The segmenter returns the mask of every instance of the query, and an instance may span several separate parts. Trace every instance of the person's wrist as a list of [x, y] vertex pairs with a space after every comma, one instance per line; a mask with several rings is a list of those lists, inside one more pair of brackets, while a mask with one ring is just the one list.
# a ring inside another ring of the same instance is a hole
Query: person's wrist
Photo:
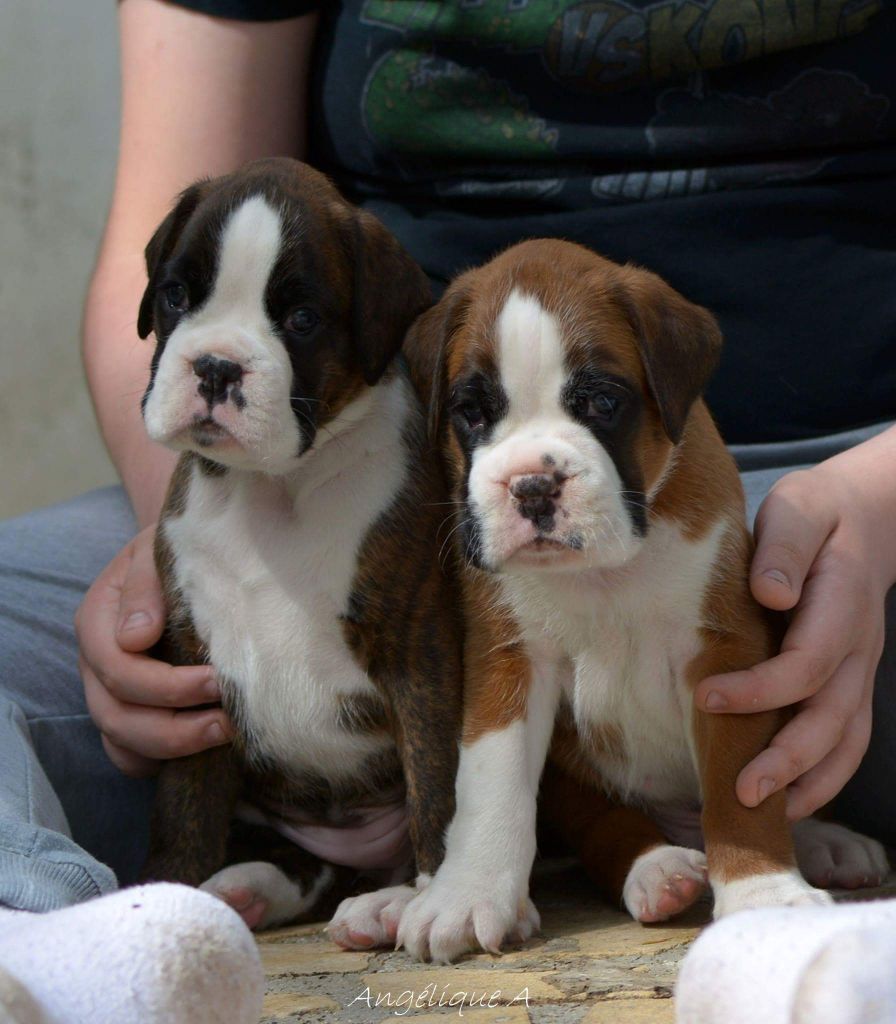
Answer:
[[810, 470], [819, 500], [830, 503], [835, 510], [838, 528], [854, 529], [865, 556], [862, 561], [877, 588], [885, 592], [896, 583], [896, 453], [872, 453], [861, 446], [817, 465]]

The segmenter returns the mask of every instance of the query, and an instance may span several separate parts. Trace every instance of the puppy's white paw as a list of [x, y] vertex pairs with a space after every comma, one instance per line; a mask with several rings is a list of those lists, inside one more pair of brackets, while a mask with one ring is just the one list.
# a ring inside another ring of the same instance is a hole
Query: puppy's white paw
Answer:
[[750, 876], [733, 881], [713, 884], [715, 899], [714, 918], [718, 919], [740, 910], [777, 906], [823, 905], [833, 903], [832, 897], [827, 893], [811, 887], [796, 870], [791, 870]]
[[623, 890], [623, 904], [634, 919], [646, 923], [666, 920], [691, 906], [707, 888], [707, 867], [705, 855], [700, 851], [683, 847], [663, 845], [652, 849], [637, 858], [630, 869]]
[[411, 885], [399, 885], [345, 899], [340, 904], [326, 930], [332, 940], [345, 949], [367, 949], [386, 946], [395, 947], [399, 924], [406, 907], [418, 893], [418, 889]]
[[332, 868], [321, 864], [321, 871], [310, 886], [304, 887], [297, 881], [289, 878], [281, 869], [267, 862], [244, 862], [226, 867], [209, 878], [199, 888], [218, 897], [238, 912], [250, 929], [259, 930], [287, 923], [313, 908], [322, 894], [332, 885], [335, 876]]
[[810, 883], [824, 888], [839, 887], [850, 889], [880, 885], [888, 875], [890, 866], [883, 846], [877, 841], [837, 824], [809, 818], [796, 824], [793, 829], [796, 856], [801, 872]]
[[527, 941], [540, 927], [539, 914], [526, 893], [516, 896], [502, 895], [500, 885], [483, 884], [483, 879], [461, 879], [455, 882], [440, 873], [429, 887], [413, 899], [403, 914], [398, 930], [397, 943], [418, 959], [449, 963], [465, 952], [477, 948], [497, 954], [505, 943]]

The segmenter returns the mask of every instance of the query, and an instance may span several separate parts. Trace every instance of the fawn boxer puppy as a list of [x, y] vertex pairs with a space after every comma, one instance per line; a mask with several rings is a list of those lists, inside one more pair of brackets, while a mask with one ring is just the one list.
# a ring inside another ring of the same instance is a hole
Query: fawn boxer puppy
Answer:
[[[760, 905], [828, 902], [829, 896], [807, 885], [797, 869], [782, 791], [750, 810], [735, 797], [735, 778], [780, 728], [782, 715], [726, 716], [694, 713], [691, 689], [710, 674], [750, 667], [776, 652], [779, 624], [752, 599], [747, 583], [751, 549], [739, 476], [699, 395], [716, 363], [722, 341], [715, 319], [647, 271], [612, 264], [586, 249], [561, 241], [537, 240], [514, 246], [487, 265], [462, 275], [412, 329], [405, 347], [418, 384], [431, 389], [431, 429], [444, 448], [454, 485], [466, 618], [464, 723], [454, 819], [447, 834], [445, 860], [431, 884], [408, 904], [398, 938], [416, 956], [449, 960], [473, 944], [495, 951], [509, 938], [527, 938], [539, 923], [527, 889], [535, 849], [536, 797], [548, 750], [552, 763], [544, 781], [544, 814], [569, 839], [593, 874], [641, 920], [659, 920], [684, 908], [703, 890], [708, 866], [717, 915]], [[802, 828], [806, 860], [818, 881], [851, 885], [877, 881], [887, 865], [881, 846], [837, 826], [810, 823]], [[665, 841], [701, 802], [706, 855], [689, 845], [671, 846]], [[607, 786], [626, 807], [607, 802], [596, 786]]]
[[[452, 814], [461, 688], [457, 601], [436, 540], [445, 498], [441, 471], [429, 452], [424, 414], [397, 356], [408, 325], [431, 302], [425, 275], [375, 218], [348, 205], [324, 176], [292, 160], [261, 160], [236, 173], [188, 188], [145, 250], [150, 280], [139, 311], [138, 334], [158, 339], [142, 409], [150, 437], [182, 453], [159, 524], [155, 554], [170, 612], [163, 652], [175, 664], [206, 662], [215, 667], [225, 705], [238, 729], [234, 744], [166, 763], [159, 779], [146, 877], [198, 884], [230, 902], [253, 928], [276, 925], [329, 908], [364, 874], [383, 883], [434, 870], [442, 856], [444, 829]], [[339, 934], [363, 946], [368, 939], [343, 920]]]

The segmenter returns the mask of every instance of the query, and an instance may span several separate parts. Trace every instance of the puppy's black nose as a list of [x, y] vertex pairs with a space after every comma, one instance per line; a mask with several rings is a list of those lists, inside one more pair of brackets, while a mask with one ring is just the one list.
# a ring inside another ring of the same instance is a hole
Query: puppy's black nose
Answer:
[[565, 477], [559, 471], [551, 474], [539, 474], [519, 475], [511, 477], [508, 484], [511, 494], [521, 502], [533, 501], [546, 498], [558, 498], [562, 491], [562, 487]]
[[538, 530], [549, 533], [554, 527], [555, 503], [560, 498], [566, 477], [561, 473], [556, 471], [550, 474], [542, 473], [512, 476], [508, 482], [508, 487], [511, 494], [517, 501], [520, 515], [532, 521]]
[[218, 358], [209, 354], [205, 354], [194, 361], [192, 365], [194, 373], [199, 377], [198, 392], [207, 401], [210, 406], [227, 401], [229, 387], [240, 382], [243, 375], [243, 368], [238, 364], [228, 360]]

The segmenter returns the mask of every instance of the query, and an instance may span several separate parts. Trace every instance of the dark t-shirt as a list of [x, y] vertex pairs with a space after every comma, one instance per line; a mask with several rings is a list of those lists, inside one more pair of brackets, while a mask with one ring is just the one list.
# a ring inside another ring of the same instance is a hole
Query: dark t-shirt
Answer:
[[689, 297], [712, 308], [722, 323], [727, 345], [708, 397], [727, 440], [737, 442], [805, 437], [892, 418], [896, 413], [896, 8], [892, 0], [499, 0], [357, 0], [320, 4], [291, 0], [178, 0], [184, 5], [231, 17], [268, 18], [292, 16], [321, 7], [313, 89], [311, 160], [334, 177], [348, 195], [380, 215], [438, 283], [523, 237], [558, 236], [580, 241], [617, 260], [633, 260], [660, 273]]

